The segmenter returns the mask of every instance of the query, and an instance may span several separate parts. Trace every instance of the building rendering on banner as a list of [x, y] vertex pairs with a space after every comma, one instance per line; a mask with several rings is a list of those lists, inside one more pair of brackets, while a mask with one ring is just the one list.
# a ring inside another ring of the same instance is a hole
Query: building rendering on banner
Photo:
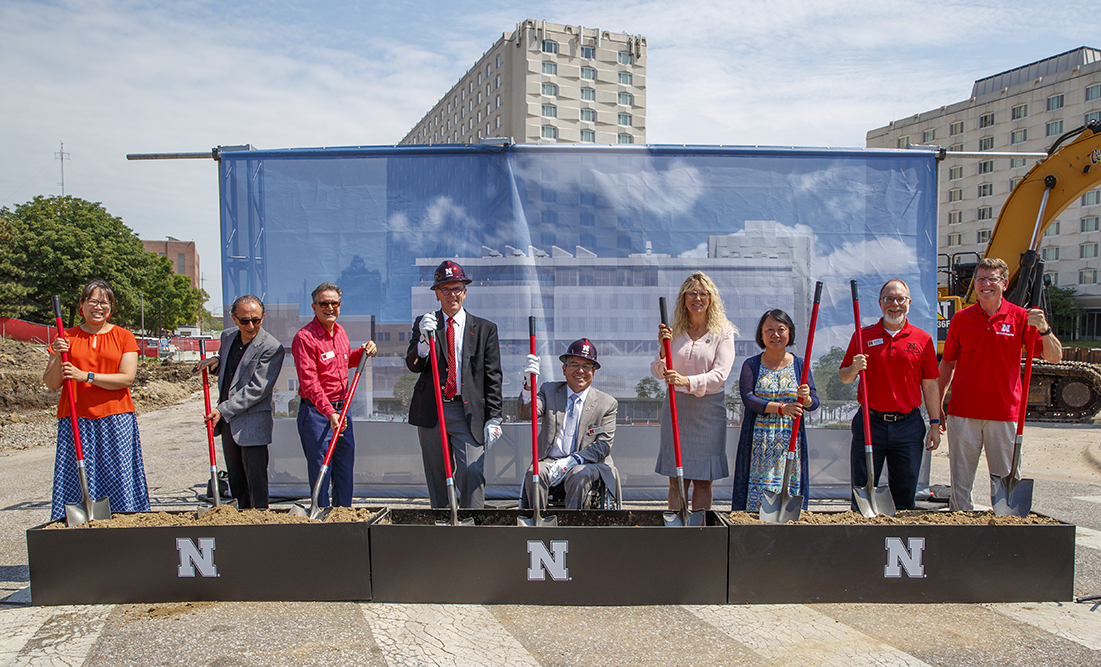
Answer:
[[477, 143], [486, 138], [509, 138], [518, 143], [559, 142], [609, 144], [645, 143], [646, 38], [580, 26], [562, 25], [528, 19], [502, 35], [399, 143], [404, 144], [432, 144]]
[[[1092, 121], [1101, 121], [1101, 49], [1083, 47], [975, 81], [969, 99], [891, 122], [867, 133], [867, 147], [904, 148], [908, 145], [939, 145], [952, 151], [1044, 153], [1060, 135]], [[1034, 158], [953, 159], [950, 154], [939, 169], [938, 253], [984, 253], [1001, 208], [1010, 192], [1034, 163]], [[1094, 338], [1101, 336], [1101, 296], [1099, 246], [1101, 239], [1101, 187], [1088, 192], [1049, 228], [1040, 246], [1046, 272], [1054, 284], [1074, 288], [1087, 312], [1080, 322], [1079, 336]]]

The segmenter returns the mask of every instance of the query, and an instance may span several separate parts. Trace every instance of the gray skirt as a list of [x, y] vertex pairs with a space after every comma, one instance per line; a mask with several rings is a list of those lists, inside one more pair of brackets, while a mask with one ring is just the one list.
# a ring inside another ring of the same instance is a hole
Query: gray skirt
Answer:
[[[677, 391], [676, 398], [684, 479], [696, 480], [716, 480], [730, 476], [726, 448], [727, 423], [724, 393], [711, 394], [700, 397]], [[669, 401], [667, 392], [661, 415], [661, 442], [655, 472], [666, 477], [676, 477], [676, 467]]]

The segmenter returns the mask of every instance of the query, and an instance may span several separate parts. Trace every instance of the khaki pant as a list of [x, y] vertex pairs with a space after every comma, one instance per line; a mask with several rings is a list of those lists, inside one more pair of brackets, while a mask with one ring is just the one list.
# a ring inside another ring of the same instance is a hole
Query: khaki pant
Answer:
[[1004, 477], [1010, 472], [1015, 441], [1017, 423], [1013, 421], [997, 421], [973, 419], [949, 415], [947, 419], [947, 432], [951, 482], [950, 511], [973, 511], [972, 491], [980, 455], [985, 449], [989, 475]]

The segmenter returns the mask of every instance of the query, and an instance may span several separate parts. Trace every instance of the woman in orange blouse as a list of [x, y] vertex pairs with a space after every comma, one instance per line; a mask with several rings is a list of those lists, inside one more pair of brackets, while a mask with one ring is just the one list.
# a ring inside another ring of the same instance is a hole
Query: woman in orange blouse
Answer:
[[[65, 504], [82, 502], [65, 382], [72, 379], [76, 409], [91, 498], [108, 497], [113, 511], [148, 511], [149, 503], [135, 410], [129, 390], [136, 373], [139, 349], [133, 333], [108, 321], [116, 303], [111, 287], [104, 280], [93, 280], [82, 289], [79, 305], [83, 324], [66, 330], [66, 338], [57, 338], [48, 349], [50, 358], [42, 380], [50, 390], [62, 389], [57, 415], [59, 419], [51, 517], [55, 520], [65, 517]], [[61, 362], [61, 352], [69, 352], [69, 363]]]

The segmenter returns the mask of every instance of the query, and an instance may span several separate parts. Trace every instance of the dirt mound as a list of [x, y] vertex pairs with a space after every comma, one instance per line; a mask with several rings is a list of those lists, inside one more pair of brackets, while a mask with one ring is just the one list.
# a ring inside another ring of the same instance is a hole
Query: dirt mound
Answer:
[[[880, 515], [873, 518], [866, 518], [859, 513], [850, 511], [833, 513], [817, 513], [809, 511], [802, 511], [796, 524], [818, 525], [827, 524], [883, 524], [890, 525], [913, 524], [970, 525], [1059, 524], [1057, 520], [1031, 513], [1028, 517], [1005, 516], [996, 516], [992, 511], [978, 512], [944, 512], [936, 511], [904, 510], [898, 512], [895, 517]], [[740, 525], [763, 524], [756, 513], [740, 512], [733, 512], [722, 515], [732, 523]]]
[[[196, 512], [146, 512], [114, 515], [110, 520], [91, 520], [76, 528], [117, 528], [171, 526], [250, 525], [304, 523], [321, 523], [304, 517], [293, 516], [284, 511], [250, 509], [239, 511], [229, 506], [224, 505], [210, 510], [200, 515]], [[376, 515], [375, 511], [365, 508], [341, 508], [335, 508], [324, 521], [330, 523], [366, 522]], [[67, 528], [64, 519], [43, 526], [44, 529], [58, 529]]]

